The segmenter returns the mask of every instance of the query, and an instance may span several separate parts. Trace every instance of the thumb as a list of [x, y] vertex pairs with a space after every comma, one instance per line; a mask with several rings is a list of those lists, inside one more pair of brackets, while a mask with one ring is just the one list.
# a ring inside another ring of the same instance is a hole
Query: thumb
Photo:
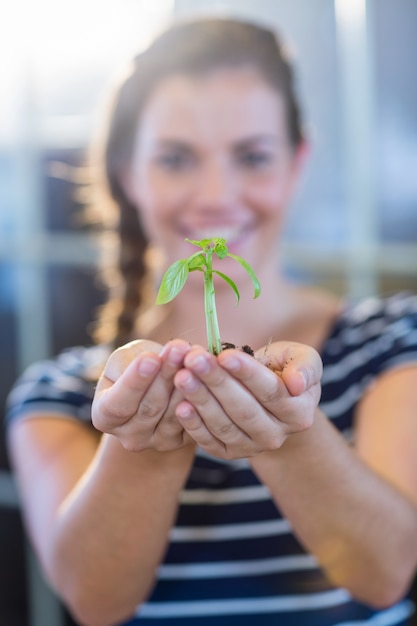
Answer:
[[109, 379], [114, 382], [119, 378], [134, 359], [141, 354], [145, 352], [151, 352], [159, 354], [162, 346], [156, 342], [145, 340], [134, 340], [116, 349], [109, 357], [105, 366], [103, 374]]
[[310, 346], [304, 344], [292, 342], [278, 342], [271, 344], [270, 365], [282, 379], [291, 395], [298, 396], [310, 389], [320, 384], [323, 370], [322, 361], [320, 356], [316, 350]]

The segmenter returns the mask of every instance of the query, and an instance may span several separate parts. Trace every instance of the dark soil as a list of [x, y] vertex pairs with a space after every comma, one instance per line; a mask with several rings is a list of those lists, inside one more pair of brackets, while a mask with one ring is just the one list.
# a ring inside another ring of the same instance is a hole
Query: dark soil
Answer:
[[240, 346], [236, 346], [235, 344], [227, 342], [223, 342], [222, 345], [222, 350], [233, 349], [238, 349], [252, 356], [255, 354], [253, 349], [248, 345]]
[[222, 342], [222, 350], [233, 349], [237, 349], [248, 354], [253, 357], [258, 359], [259, 363], [260, 362], [273, 371], [278, 374], [280, 374], [280, 372], [274, 369], [269, 360], [267, 353], [267, 347], [263, 356], [264, 357], [255, 357], [255, 352], [250, 346], [246, 344], [242, 346], [238, 346], [235, 344], [227, 342]]

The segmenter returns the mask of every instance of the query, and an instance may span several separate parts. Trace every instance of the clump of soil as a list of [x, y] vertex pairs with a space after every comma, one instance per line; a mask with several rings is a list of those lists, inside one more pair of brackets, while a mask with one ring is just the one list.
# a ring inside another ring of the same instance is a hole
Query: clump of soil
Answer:
[[[222, 342], [222, 350], [233, 349], [237, 349], [250, 355], [256, 358], [254, 350], [248, 345], [238, 346], [235, 344], [228, 342]], [[267, 350], [268, 352], [268, 345], [265, 349], [264, 355], [262, 357], [258, 357], [258, 361], [270, 369], [277, 374], [281, 375], [281, 372], [273, 367], [268, 357]]]
[[238, 349], [252, 356], [256, 355], [255, 354], [253, 349], [248, 345], [240, 346], [236, 346], [235, 344], [227, 342], [223, 342], [222, 345], [222, 350], [233, 349]]

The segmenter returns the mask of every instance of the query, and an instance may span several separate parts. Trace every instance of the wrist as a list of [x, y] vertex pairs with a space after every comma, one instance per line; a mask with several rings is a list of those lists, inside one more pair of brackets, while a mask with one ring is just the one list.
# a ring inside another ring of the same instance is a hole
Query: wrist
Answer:
[[161, 475], [165, 481], [169, 477], [188, 475], [195, 456], [195, 444], [188, 444], [175, 450], [161, 451], [151, 449], [147, 449], [140, 451], [131, 451], [124, 448], [118, 438], [112, 435], [107, 434], [103, 435], [99, 453], [99, 462], [103, 462], [108, 466], [109, 470], [117, 469], [123, 476], [126, 479], [129, 474], [142, 476], [146, 472], [147, 477], [155, 476]]
[[303, 431], [290, 434], [279, 449], [262, 452], [249, 460], [255, 472], [264, 474], [272, 470], [275, 476], [282, 470], [286, 474], [289, 468], [294, 465], [299, 468], [321, 459], [325, 450], [327, 438], [326, 433], [333, 435], [327, 431], [334, 429], [326, 427], [329, 426], [327, 418], [318, 407], [315, 412], [313, 424], [307, 429]]

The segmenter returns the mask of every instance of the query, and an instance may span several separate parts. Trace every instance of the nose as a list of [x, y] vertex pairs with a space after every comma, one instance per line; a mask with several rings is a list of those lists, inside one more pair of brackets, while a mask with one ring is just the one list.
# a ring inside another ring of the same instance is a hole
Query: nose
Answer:
[[196, 191], [196, 199], [198, 207], [202, 210], [219, 211], [226, 209], [233, 204], [237, 194], [238, 186], [236, 176], [226, 159], [213, 159], [205, 163], [201, 170]]

